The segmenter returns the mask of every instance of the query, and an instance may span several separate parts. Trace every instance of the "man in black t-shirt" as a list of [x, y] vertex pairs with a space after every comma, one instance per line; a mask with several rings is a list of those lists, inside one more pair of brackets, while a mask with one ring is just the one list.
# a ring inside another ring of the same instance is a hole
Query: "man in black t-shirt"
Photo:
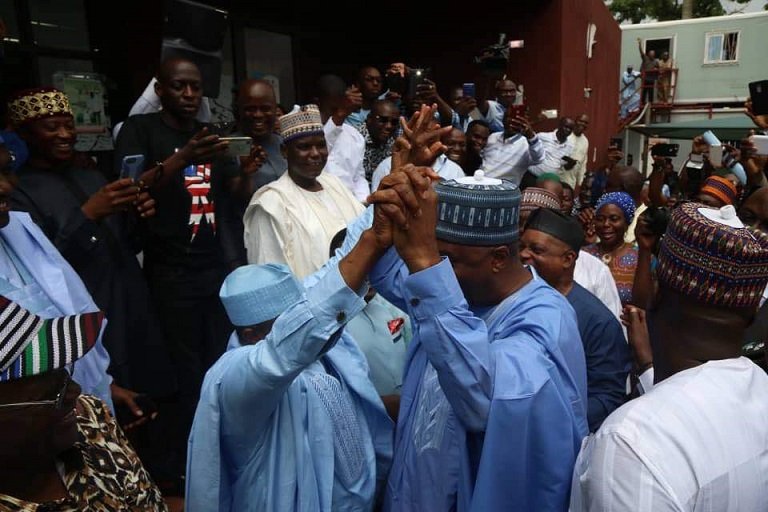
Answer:
[[178, 378], [181, 412], [177, 443], [180, 459], [184, 457], [187, 437], [197, 402], [203, 377], [209, 366], [223, 353], [231, 327], [218, 297], [218, 291], [227, 272], [216, 231], [216, 199], [223, 176], [217, 176], [213, 163], [222, 159], [227, 143], [212, 135], [195, 119], [202, 99], [201, 76], [196, 64], [186, 60], [172, 59], [163, 62], [158, 73], [155, 90], [162, 104], [162, 112], [133, 116], [126, 120], [116, 142], [116, 168], [120, 167], [123, 157], [131, 155], [144, 155], [146, 171], [139, 177], [156, 201], [156, 216], [145, 223], [144, 268], [165, 336], [169, 343]]

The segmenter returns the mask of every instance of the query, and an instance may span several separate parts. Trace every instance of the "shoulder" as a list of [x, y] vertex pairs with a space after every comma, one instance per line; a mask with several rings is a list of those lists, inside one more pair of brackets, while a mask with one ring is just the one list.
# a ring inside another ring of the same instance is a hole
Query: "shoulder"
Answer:
[[574, 281], [573, 288], [567, 297], [568, 300], [576, 312], [579, 324], [583, 322], [593, 325], [599, 324], [602, 325], [609, 324], [620, 329], [620, 325], [611, 311], [592, 293]]

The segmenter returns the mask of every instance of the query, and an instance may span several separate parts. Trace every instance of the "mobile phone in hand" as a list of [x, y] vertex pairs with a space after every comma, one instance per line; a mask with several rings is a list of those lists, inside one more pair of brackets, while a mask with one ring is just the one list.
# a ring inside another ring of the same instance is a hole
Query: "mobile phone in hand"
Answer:
[[749, 83], [750, 96], [752, 103], [752, 112], [756, 115], [768, 115], [768, 80], [762, 80]]
[[152, 398], [145, 394], [139, 394], [134, 399], [137, 405], [143, 412], [143, 416], [139, 417], [133, 414], [133, 412], [125, 405], [120, 405], [116, 406], [115, 415], [119, 425], [128, 425], [142, 418], [149, 418], [154, 414], [158, 412], [158, 407]]
[[462, 87], [464, 97], [470, 97], [474, 98], [476, 95], [476, 88], [475, 83], [464, 83]]
[[218, 140], [228, 142], [227, 155], [231, 157], [247, 156], [249, 155], [253, 144], [253, 139], [250, 137], [244, 136], [242, 137], [222, 137]]
[[518, 105], [512, 105], [508, 107], [508, 113], [513, 119], [519, 117], [525, 117], [526, 113], [526, 108], [524, 104]]
[[144, 172], [144, 163], [145, 159], [144, 155], [139, 154], [137, 155], [128, 155], [124, 156], [121, 164], [120, 179], [129, 178], [133, 179], [134, 181], [138, 181], [139, 177]]

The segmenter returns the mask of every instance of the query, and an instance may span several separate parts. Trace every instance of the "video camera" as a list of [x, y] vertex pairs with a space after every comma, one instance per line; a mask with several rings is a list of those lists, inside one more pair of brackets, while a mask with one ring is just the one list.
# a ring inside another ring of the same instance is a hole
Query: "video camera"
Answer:
[[479, 56], [474, 57], [474, 62], [482, 67], [485, 71], [492, 72], [502, 72], [506, 71], [507, 63], [509, 59], [509, 50], [515, 48], [524, 48], [524, 43], [522, 40], [506, 41], [506, 34], [501, 32], [497, 43], [482, 49]]

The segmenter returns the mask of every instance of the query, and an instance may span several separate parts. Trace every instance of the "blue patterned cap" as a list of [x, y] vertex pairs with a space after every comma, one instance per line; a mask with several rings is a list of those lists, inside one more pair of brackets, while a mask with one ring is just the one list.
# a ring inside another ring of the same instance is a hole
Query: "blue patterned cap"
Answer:
[[611, 203], [621, 209], [628, 225], [632, 223], [636, 209], [635, 202], [629, 194], [625, 192], [610, 192], [602, 195], [597, 202], [595, 209], [596, 213], [604, 206]]
[[484, 177], [483, 171], [477, 171], [473, 177], [469, 177], [439, 182], [435, 187], [439, 199], [437, 227], [436, 232], [438, 239], [457, 244], [473, 246], [488, 246], [501, 245], [517, 241], [519, 237], [519, 214], [521, 194], [517, 185], [510, 181]]
[[264, 265], [248, 265], [238, 268], [229, 274], [222, 285], [219, 295], [231, 321], [235, 326], [242, 327], [250, 326], [274, 319], [302, 298], [302, 288], [288, 267], [282, 264], [266, 264]]

